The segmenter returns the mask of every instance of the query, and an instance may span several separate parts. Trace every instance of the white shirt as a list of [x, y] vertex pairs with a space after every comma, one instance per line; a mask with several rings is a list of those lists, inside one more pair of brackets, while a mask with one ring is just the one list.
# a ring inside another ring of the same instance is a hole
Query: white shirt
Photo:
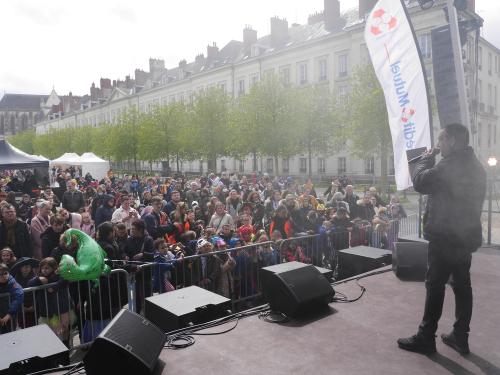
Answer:
[[[131, 230], [131, 224], [134, 219], [140, 219], [140, 215], [138, 213], [135, 209], [131, 207], [127, 210], [126, 211], [123, 207], [119, 207], [121, 208], [116, 209], [113, 213], [111, 221], [114, 223], [118, 223], [123, 222], [126, 226], [127, 230]], [[130, 212], [137, 214], [137, 216], [129, 216]]]

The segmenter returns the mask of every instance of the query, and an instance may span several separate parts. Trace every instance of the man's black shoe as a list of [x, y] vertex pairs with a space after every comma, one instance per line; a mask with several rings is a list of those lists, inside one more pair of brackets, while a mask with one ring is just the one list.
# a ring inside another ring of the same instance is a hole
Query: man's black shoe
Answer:
[[434, 337], [430, 338], [423, 337], [422, 335], [415, 335], [408, 338], [401, 338], [397, 340], [398, 346], [403, 349], [409, 351], [416, 352], [424, 354], [431, 354], [436, 352], [436, 345]]
[[470, 352], [468, 343], [468, 339], [466, 335], [465, 336], [457, 335], [453, 332], [449, 334], [442, 334], [441, 337], [443, 342], [447, 345], [451, 347], [461, 354], [469, 354]]

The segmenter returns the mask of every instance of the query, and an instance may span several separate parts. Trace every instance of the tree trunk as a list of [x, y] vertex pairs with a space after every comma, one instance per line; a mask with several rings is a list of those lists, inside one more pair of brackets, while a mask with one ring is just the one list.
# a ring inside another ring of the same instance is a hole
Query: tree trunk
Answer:
[[176, 154], [176, 165], [177, 173], [181, 172], [180, 171], [179, 164], [179, 156], [180, 155]]
[[253, 152], [253, 163], [252, 167], [253, 171], [257, 171], [258, 167], [257, 160], [257, 153], [255, 152]]
[[381, 145], [380, 160], [381, 171], [380, 180], [380, 190], [381, 188], [380, 194], [382, 199], [387, 199], [388, 195], [387, 185], [388, 179], [388, 160], [387, 147], [383, 144]]
[[277, 176], [279, 175], [279, 169], [278, 160], [278, 156], [275, 156], [274, 159], [275, 167], [274, 171], [274, 175]]
[[138, 156], [134, 155], [134, 160], [133, 158], [134, 162], [134, 170], [137, 175], [137, 157]]

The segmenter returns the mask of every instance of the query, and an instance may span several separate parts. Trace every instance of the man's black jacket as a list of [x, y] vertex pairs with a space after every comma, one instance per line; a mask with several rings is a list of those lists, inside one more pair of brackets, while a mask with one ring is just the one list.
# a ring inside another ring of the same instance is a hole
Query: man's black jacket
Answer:
[[474, 154], [472, 148], [468, 147], [461, 150], [455, 151], [435, 165], [435, 157], [431, 156], [424, 157], [415, 163], [410, 164], [412, 179], [415, 190], [420, 193], [429, 195], [427, 206], [427, 220], [424, 226], [424, 231], [429, 239], [444, 240], [454, 245], [466, 248], [474, 252], [482, 243], [481, 215], [486, 189], [486, 172]]

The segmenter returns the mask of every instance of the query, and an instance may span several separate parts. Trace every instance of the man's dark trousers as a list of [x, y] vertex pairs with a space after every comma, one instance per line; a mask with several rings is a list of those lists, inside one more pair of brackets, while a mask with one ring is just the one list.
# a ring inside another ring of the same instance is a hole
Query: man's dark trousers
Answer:
[[428, 268], [426, 276], [426, 299], [423, 319], [419, 327], [419, 333], [426, 337], [434, 337], [442, 312], [445, 293], [445, 286], [449, 279], [455, 295], [456, 308], [455, 312], [456, 320], [454, 326], [454, 332], [458, 335], [464, 335], [468, 334], [472, 313], [472, 306], [473, 302], [470, 276], [471, 258], [471, 250], [465, 248], [459, 244], [455, 244], [444, 239], [432, 239], [429, 241], [428, 256]]

